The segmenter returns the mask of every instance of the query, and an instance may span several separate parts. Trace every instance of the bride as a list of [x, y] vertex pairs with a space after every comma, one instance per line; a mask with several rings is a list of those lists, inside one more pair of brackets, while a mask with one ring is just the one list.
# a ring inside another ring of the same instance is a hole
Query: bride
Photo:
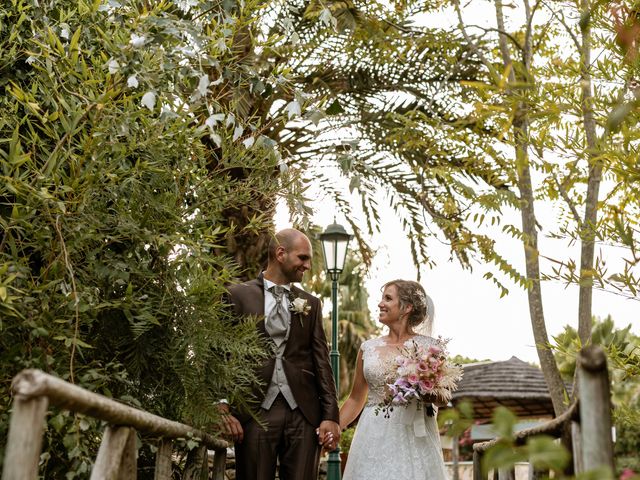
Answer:
[[[402, 348], [413, 344], [429, 346], [437, 341], [429, 336], [417, 334], [417, 329], [430, 334], [433, 312], [433, 305], [420, 284], [412, 281], [395, 280], [384, 284], [382, 298], [378, 306], [380, 322], [389, 327], [388, 335], [366, 341], [362, 345], [358, 354], [352, 391], [340, 410], [340, 426], [344, 431], [362, 412], [349, 452], [348, 459], [342, 480], [447, 480], [436, 417], [428, 416], [425, 409], [414, 400], [407, 406], [399, 406], [384, 414], [377, 407], [385, 395], [385, 387], [396, 357]], [[442, 405], [442, 400], [434, 397], [429, 399], [436, 405]]]

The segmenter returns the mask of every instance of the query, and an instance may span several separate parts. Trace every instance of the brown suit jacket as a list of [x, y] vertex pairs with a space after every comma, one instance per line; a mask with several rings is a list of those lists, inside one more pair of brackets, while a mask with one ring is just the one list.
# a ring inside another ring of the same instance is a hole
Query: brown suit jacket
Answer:
[[[319, 299], [292, 285], [293, 296], [306, 299], [311, 308], [307, 316], [291, 312], [291, 320], [290, 333], [283, 356], [283, 367], [290, 387], [300, 410], [307, 420], [316, 428], [324, 419], [339, 422], [339, 410], [337, 401], [335, 384], [330, 364], [328, 346], [322, 323], [321, 303]], [[258, 317], [257, 328], [260, 334], [268, 337], [265, 327], [264, 314], [264, 284], [261, 274], [257, 279], [228, 287], [229, 299], [237, 315], [254, 315]], [[262, 385], [257, 386], [254, 390], [257, 399], [262, 401], [272, 376], [276, 358], [270, 358], [256, 369]], [[247, 414], [235, 412], [242, 424], [251, 417]]]

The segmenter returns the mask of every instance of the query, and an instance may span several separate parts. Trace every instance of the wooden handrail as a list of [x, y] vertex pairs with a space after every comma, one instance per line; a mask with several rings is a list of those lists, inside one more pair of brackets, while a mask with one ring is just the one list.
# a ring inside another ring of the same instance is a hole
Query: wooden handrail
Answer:
[[36, 479], [47, 407], [51, 404], [70, 411], [84, 414], [108, 422], [91, 478], [122, 479], [135, 479], [136, 462], [135, 431], [162, 438], [157, 456], [156, 479], [171, 479], [171, 440], [179, 438], [198, 438], [206, 454], [200, 456], [203, 470], [207, 465], [206, 447], [215, 451], [214, 464], [214, 479], [224, 479], [224, 466], [229, 443], [188, 425], [177, 422], [128, 406], [110, 398], [89, 391], [41, 371], [31, 369], [20, 372], [12, 382], [14, 398], [2, 476], [2, 480], [17, 480]]
[[214, 437], [190, 426], [177, 422], [128, 406], [108, 397], [94, 393], [38, 370], [31, 369], [20, 372], [12, 381], [12, 389], [15, 395], [19, 395], [25, 398], [30, 398], [46, 396], [51, 404], [61, 408], [80, 413], [105, 421], [113, 425], [124, 425], [134, 427], [137, 431], [166, 438], [181, 438], [196, 437], [200, 439], [204, 445], [212, 449], [220, 449], [229, 447], [228, 442]]
[[[570, 421], [580, 425], [582, 432], [578, 440], [579, 448], [575, 444], [572, 452], [578, 470], [587, 471], [605, 467], [613, 471], [613, 451], [611, 435], [611, 411], [610, 394], [606, 355], [601, 347], [591, 345], [584, 348], [579, 352], [576, 365], [578, 376], [578, 397], [565, 412], [556, 418], [539, 426], [520, 431], [514, 434], [515, 445], [523, 445], [530, 436], [541, 434], [547, 434], [556, 438], [563, 437]], [[487, 480], [487, 473], [482, 470], [481, 465], [483, 454], [490, 448], [497, 444], [502, 439], [495, 439], [473, 445], [473, 480]], [[546, 473], [534, 471], [532, 478], [543, 478]], [[513, 474], [513, 470], [507, 474]]]
[[[534, 435], [545, 434], [558, 437], [560, 435], [566, 422], [579, 419], [579, 410], [577, 399], [563, 414], [545, 423], [516, 432], [513, 436], [516, 445], [521, 445], [525, 443], [527, 438]], [[494, 446], [500, 441], [500, 437], [490, 440], [473, 444], [473, 450], [482, 453]]]

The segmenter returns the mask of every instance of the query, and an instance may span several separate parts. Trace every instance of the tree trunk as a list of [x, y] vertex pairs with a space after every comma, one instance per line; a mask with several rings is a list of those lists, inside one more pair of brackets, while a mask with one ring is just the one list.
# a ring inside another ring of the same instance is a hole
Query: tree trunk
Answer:
[[[561, 414], [567, 407], [564, 403], [565, 389], [553, 353], [546, 346], [549, 342], [543, 309], [536, 224], [533, 191], [528, 153], [528, 106], [520, 101], [515, 108], [513, 127], [515, 143], [516, 164], [522, 224], [522, 230], [524, 234], [524, 250], [526, 266], [526, 275], [529, 285], [527, 290], [531, 323], [540, 364], [548, 387], [556, 416]], [[498, 39], [505, 69], [509, 68], [509, 83], [514, 84], [516, 79], [505, 35], [501, 34]], [[528, 25], [523, 55], [523, 65], [525, 73], [528, 77], [531, 55], [530, 11], [525, 1]], [[501, 0], [495, 0], [498, 32], [505, 32], [504, 19]]]
[[[589, 163], [589, 171], [584, 218], [580, 229], [581, 247], [579, 300], [578, 323], [578, 332], [582, 345], [586, 345], [590, 338], [592, 326], [592, 309], [593, 275], [598, 206], [599, 187], [601, 182], [602, 166], [596, 158], [597, 139], [596, 126], [593, 109], [593, 100], [591, 76], [590, 72], [591, 50], [590, 25], [586, 24], [582, 29], [581, 60], [581, 106], [585, 131], [586, 145], [586, 158]], [[581, 0], [581, 9], [584, 14], [590, 10], [590, 0]]]

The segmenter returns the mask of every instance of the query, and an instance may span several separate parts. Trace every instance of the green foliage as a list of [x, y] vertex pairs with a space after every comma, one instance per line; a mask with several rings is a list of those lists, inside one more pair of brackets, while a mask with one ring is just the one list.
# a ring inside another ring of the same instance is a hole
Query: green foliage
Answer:
[[461, 355], [456, 355], [450, 358], [451, 362], [464, 365], [464, 364], [475, 363], [488, 362], [492, 360], [487, 359], [481, 360], [463, 356]]
[[355, 426], [350, 428], [346, 429], [341, 433], [340, 440], [340, 448], [341, 452], [348, 452], [355, 432]]
[[[438, 12], [441, 2], [423, 1], [403, 2], [402, 7], [378, 1], [295, 2], [271, 2], [266, 6], [260, 25], [261, 30], [278, 37], [271, 48], [256, 52], [256, 63], [267, 71], [277, 65], [290, 70], [300, 95], [293, 95], [274, 86], [276, 101], [260, 103], [260, 116], [267, 111], [296, 112], [301, 105], [310, 107], [306, 114], [293, 116], [296, 121], [271, 130], [270, 134], [288, 154], [288, 164], [301, 178], [300, 195], [292, 196], [289, 204], [296, 222], [304, 225], [309, 221], [302, 197], [307, 190], [333, 200], [355, 234], [364, 262], [370, 264], [371, 253], [364, 236], [380, 232], [379, 199], [384, 193], [408, 235], [415, 264], [433, 265], [428, 243], [443, 236], [451, 245], [452, 254], [468, 267], [471, 252], [492, 251], [491, 239], [472, 233], [465, 222], [471, 203], [479, 198], [472, 184], [503, 192], [490, 197], [493, 211], [516, 200], [508, 189], [501, 169], [467, 147], [470, 137], [478, 138], [489, 150], [493, 148], [476, 131], [495, 130], [469, 117], [464, 103], [472, 101], [462, 83], [477, 80], [479, 63], [460, 36], [444, 29], [421, 27], [415, 20], [415, 16]], [[362, 219], [356, 219], [351, 193], [359, 199]]]
[[[258, 77], [246, 70], [230, 47], [235, 34], [249, 26], [243, 10], [209, 10], [210, 16], [201, 18], [199, 9], [183, 10], [171, 2], [88, 2], [11, 0], [0, 5], [0, 243], [0, 359], [3, 375], [0, 387], [0, 438], [5, 439], [10, 403], [10, 379], [23, 368], [39, 368], [86, 388], [176, 420], [207, 428], [217, 421], [215, 401], [223, 396], [248, 407], [247, 386], [255, 380], [248, 366], [258, 361], [263, 352], [252, 322], [233, 323], [220, 299], [239, 269], [225, 253], [229, 237], [269, 228], [271, 219], [255, 215], [247, 225], [229, 225], [229, 210], [244, 211], [264, 196], [276, 196], [284, 187], [276, 174], [279, 158], [272, 141], [260, 134], [261, 124], [242, 119], [240, 94]], [[54, 410], [48, 421], [41, 474], [48, 478], [85, 478], [95, 454], [98, 426], [96, 421]], [[236, 94], [230, 101], [206, 97], [217, 77]]]
[[[618, 470], [628, 467], [633, 469], [637, 462], [629, 461], [640, 450], [640, 415], [639, 411], [640, 401], [640, 385], [638, 374], [640, 339], [630, 332], [631, 325], [621, 329], [616, 329], [612, 319], [609, 315], [604, 321], [594, 318], [591, 339], [592, 344], [601, 345], [607, 354], [612, 395], [613, 409], [612, 414], [617, 437], [615, 445], [616, 463]], [[555, 337], [554, 354], [564, 378], [570, 380], [575, 373], [577, 355], [581, 347], [577, 332], [571, 326], [566, 326], [563, 332]]]
[[550, 437], [543, 435], [530, 436], [524, 445], [518, 445], [515, 440], [514, 433], [514, 426], [518, 418], [505, 407], [498, 407], [494, 412], [492, 421], [493, 429], [500, 439], [483, 454], [482, 468], [486, 472], [493, 469], [507, 468], [513, 466], [516, 462], [529, 461], [536, 468], [549, 470], [554, 473], [554, 478], [565, 478], [561, 474], [572, 458], [565, 448]]
[[474, 422], [473, 418], [473, 403], [467, 400], [463, 400], [454, 408], [447, 408], [438, 412], [438, 423], [440, 427], [447, 426], [447, 434], [453, 437], [457, 436], [458, 437], [463, 436], [464, 432], [468, 431]]
[[[461, 22], [458, 26], [484, 66], [478, 69], [477, 81], [462, 84], [469, 89], [463, 98], [474, 98], [466, 105], [479, 124], [494, 127], [500, 134], [478, 129], [475, 136], [468, 136], [469, 148], [502, 168], [502, 174], [517, 190], [522, 201], [551, 204], [554, 208], [554, 220], [548, 224], [538, 223], [542, 217], [536, 219], [533, 230], [567, 242], [592, 240], [619, 246], [626, 261], [616, 271], [600, 258], [595, 258], [585, 272], [581, 272], [580, 260], [575, 258], [550, 258], [540, 251], [520, 226], [499, 224], [503, 231], [519, 240], [541, 260], [541, 280], [592, 286], [635, 298], [639, 287], [637, 246], [640, 233], [638, 226], [637, 166], [638, 136], [637, 79], [640, 65], [635, 44], [637, 29], [630, 35], [628, 28], [638, 28], [633, 8], [622, 3], [593, 2], [588, 12], [583, 12], [574, 4], [558, 2], [553, 5], [535, 2], [527, 12], [532, 17], [519, 25], [517, 20], [524, 11], [504, 10], [508, 29], [502, 33], [499, 26], [493, 35]], [[471, 219], [487, 231], [495, 231], [493, 205], [504, 205], [502, 193], [498, 190], [481, 192]], [[505, 277], [526, 288], [531, 288], [521, 272], [494, 252], [488, 251], [484, 258], [498, 269], [487, 273], [488, 279], [501, 281]], [[589, 178], [596, 164], [603, 172], [590, 180], [599, 184], [597, 224], [584, 219]], [[525, 168], [531, 171], [533, 198], [528, 200], [515, 178]], [[591, 32], [587, 72], [581, 68], [582, 35], [581, 25]], [[593, 116], [594, 124], [602, 127], [592, 137], [583, 116]], [[463, 19], [469, 14], [459, 2], [447, 2], [451, 7], [461, 9]], [[584, 87], [588, 87], [593, 96], [584, 101]], [[525, 142], [527, 151], [516, 153], [520, 142]], [[515, 202], [514, 207], [521, 210], [521, 204]], [[504, 41], [504, 50], [498, 43]], [[506, 49], [508, 61], [503, 55]]]

